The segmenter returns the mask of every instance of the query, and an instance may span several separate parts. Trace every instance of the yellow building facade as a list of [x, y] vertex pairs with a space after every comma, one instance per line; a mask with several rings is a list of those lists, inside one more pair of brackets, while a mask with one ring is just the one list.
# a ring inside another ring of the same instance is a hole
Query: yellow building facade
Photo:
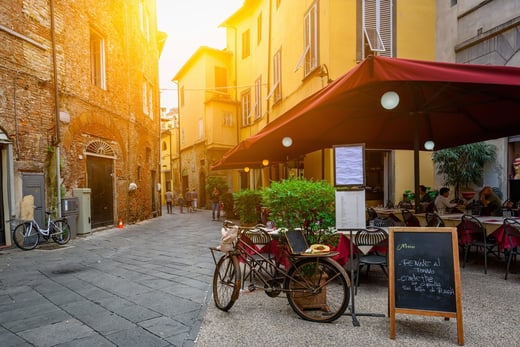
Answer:
[[[222, 132], [222, 141], [206, 136], [205, 147], [215, 149], [212, 157], [206, 155], [206, 166], [194, 170], [227, 177], [233, 192], [245, 188], [258, 189], [267, 185], [271, 181], [294, 175], [333, 182], [332, 151], [328, 148], [297, 158], [291, 158], [283, 165], [268, 164], [263, 167], [243, 167], [232, 170], [209, 171], [209, 167], [229, 148], [257, 132], [273, 120], [281, 116], [305, 98], [325, 87], [331, 81], [343, 75], [370, 54], [413, 59], [435, 60], [435, 32], [436, 0], [409, 1], [405, 0], [245, 0], [243, 6], [221, 24], [227, 32], [227, 46], [223, 53], [228, 57], [226, 95], [229, 99], [228, 111], [232, 113], [232, 125], [230, 129], [221, 129], [213, 116], [221, 111], [222, 104], [208, 103], [200, 93], [189, 93], [197, 99], [187, 99], [188, 93], [184, 90], [184, 107], [180, 101], [181, 139], [184, 126], [191, 128], [185, 134], [195, 146], [198, 134], [194, 130], [198, 120], [190, 114], [206, 117], [203, 122], [213, 137]], [[367, 204], [381, 204], [389, 200], [398, 201], [406, 189], [414, 190], [413, 151], [380, 150], [366, 152]], [[192, 74], [199, 82], [191, 81], [190, 86], [200, 82], [204, 75], [207, 90], [211, 85], [209, 77], [214, 74], [211, 66], [195, 66], [188, 62], [178, 75], [179, 91], [188, 86], [187, 74]], [[430, 153], [423, 152], [420, 159], [422, 185], [433, 186], [434, 171]], [[205, 65], [199, 58], [198, 64]]]

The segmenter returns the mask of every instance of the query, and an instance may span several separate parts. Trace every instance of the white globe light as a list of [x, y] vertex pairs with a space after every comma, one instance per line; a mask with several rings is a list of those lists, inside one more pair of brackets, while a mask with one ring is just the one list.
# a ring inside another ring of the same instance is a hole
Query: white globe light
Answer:
[[433, 141], [429, 140], [424, 143], [424, 146], [426, 150], [430, 150], [430, 151], [434, 149], [435, 145]]
[[284, 147], [288, 147], [292, 146], [293, 142], [292, 138], [287, 136], [282, 139], [282, 144]]
[[388, 110], [391, 110], [397, 107], [399, 103], [399, 96], [396, 92], [392, 91], [391, 91], [384, 93], [381, 98], [381, 103], [382, 107]]

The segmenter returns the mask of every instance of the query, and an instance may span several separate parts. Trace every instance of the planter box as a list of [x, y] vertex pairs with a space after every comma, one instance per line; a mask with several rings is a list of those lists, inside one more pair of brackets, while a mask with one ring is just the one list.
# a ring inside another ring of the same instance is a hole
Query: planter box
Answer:
[[[315, 310], [317, 309], [325, 311], [329, 311], [327, 303], [327, 298], [326, 287], [323, 287], [321, 291], [317, 294], [313, 295], [309, 293], [300, 292], [296, 292], [292, 294], [295, 304], [304, 310]], [[320, 285], [324, 285], [327, 278], [323, 277], [320, 282]], [[292, 289], [300, 289], [305, 287], [301, 285], [298, 285]], [[317, 279], [313, 280], [316, 281]]]

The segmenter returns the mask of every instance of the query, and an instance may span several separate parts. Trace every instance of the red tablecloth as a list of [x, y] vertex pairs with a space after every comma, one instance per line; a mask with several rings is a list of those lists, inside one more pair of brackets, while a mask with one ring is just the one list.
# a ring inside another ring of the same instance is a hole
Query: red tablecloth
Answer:
[[[503, 225], [499, 225], [492, 233], [488, 235], [488, 238], [493, 236], [498, 246], [500, 251], [514, 247], [520, 246], [520, 240], [513, 237], [511, 245], [505, 233]], [[472, 232], [464, 232], [464, 230], [461, 223], [457, 226], [457, 230], [460, 244], [464, 244], [473, 242], [476, 239], [481, 237], [480, 234], [474, 231]]]
[[[331, 250], [340, 253], [335, 256], [331, 258], [336, 260], [339, 264], [343, 266], [349, 261], [350, 257], [350, 239], [343, 234], [340, 234], [338, 242], [336, 246], [330, 246]], [[271, 252], [276, 258], [285, 268], [289, 268], [291, 265], [290, 261], [286, 258], [285, 250], [281, 249], [281, 247], [286, 247], [286, 244], [279, 244], [276, 239], [271, 242]], [[353, 247], [354, 254], [359, 253], [359, 249], [354, 244]]]

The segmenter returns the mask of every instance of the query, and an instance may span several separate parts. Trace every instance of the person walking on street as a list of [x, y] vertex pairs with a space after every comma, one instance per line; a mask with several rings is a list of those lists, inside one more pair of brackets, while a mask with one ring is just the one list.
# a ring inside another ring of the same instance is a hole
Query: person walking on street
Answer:
[[169, 214], [173, 214], [173, 194], [170, 189], [165, 194], [167, 209], [167, 213]]
[[179, 206], [179, 209], [181, 214], [184, 213], [183, 210], [185, 202], [182, 195], [182, 191], [180, 195], [179, 193], [178, 196], [177, 202]]
[[220, 193], [216, 186], [215, 188], [214, 186], [211, 196], [212, 206], [212, 219], [215, 220], [215, 216], [217, 217], [216, 221], [220, 219]]
[[192, 192], [188, 189], [185, 194], [185, 202], [187, 209], [187, 213], [191, 213], [192, 211]]
[[191, 198], [192, 202], [192, 211], [195, 212], [197, 208], [197, 204], [198, 200], [197, 197], [197, 193], [195, 189], [196, 188], [192, 188]]

